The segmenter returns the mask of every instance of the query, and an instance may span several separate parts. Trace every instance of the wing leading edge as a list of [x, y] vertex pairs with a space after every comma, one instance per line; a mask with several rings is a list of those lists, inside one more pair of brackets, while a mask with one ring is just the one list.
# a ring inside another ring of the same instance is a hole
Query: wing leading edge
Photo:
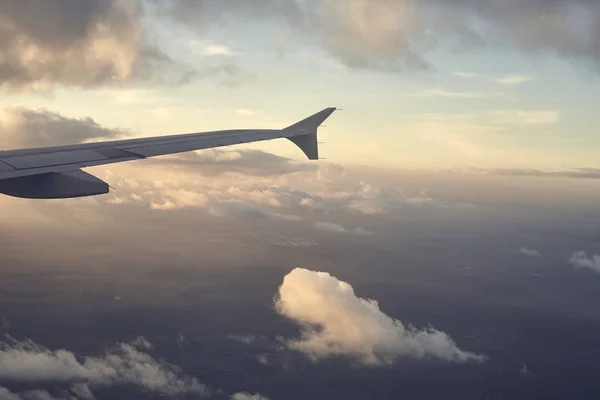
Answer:
[[108, 193], [108, 184], [80, 169], [82, 168], [141, 159], [157, 156], [210, 148], [282, 138], [287, 138], [299, 147], [310, 160], [318, 160], [317, 129], [337, 108], [327, 108], [309, 117], [281, 130], [265, 129], [228, 130], [113, 141], [109, 141], [85, 144], [5, 151], [0, 151], [0, 193], [16, 197], [40, 199], [82, 197]]

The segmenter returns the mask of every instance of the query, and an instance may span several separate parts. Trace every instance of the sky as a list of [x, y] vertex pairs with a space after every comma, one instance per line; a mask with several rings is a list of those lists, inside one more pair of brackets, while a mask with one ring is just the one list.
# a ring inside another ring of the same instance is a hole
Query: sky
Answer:
[[[245, 127], [281, 128], [329, 105], [343, 109], [320, 130], [323, 156], [332, 161], [389, 168], [437, 169], [472, 167], [558, 169], [599, 167], [596, 156], [598, 117], [594, 109], [599, 100], [598, 4], [587, 1], [518, 1], [358, 0], [142, 1], [138, 0], [21, 2], [10, 0], [3, 5], [3, 41], [0, 107], [8, 108], [45, 109], [69, 118], [91, 118], [103, 127], [123, 129], [133, 137]], [[276, 142], [259, 146], [287, 156], [301, 157], [291, 144]]]
[[596, 156], [600, 65], [600, 4], [584, 0], [3, 0], [0, 5], [0, 149], [11, 149], [224, 129], [285, 127], [326, 107], [340, 107], [319, 130], [321, 161], [308, 161], [292, 143], [282, 140], [193, 152], [85, 169], [112, 186], [105, 196], [45, 201], [0, 196], [0, 400], [31, 400], [200, 398], [236, 400], [406, 398], [431, 399], [449, 396], [465, 399], [597, 398], [597, 338], [600, 333], [600, 243], [597, 238], [600, 162]]

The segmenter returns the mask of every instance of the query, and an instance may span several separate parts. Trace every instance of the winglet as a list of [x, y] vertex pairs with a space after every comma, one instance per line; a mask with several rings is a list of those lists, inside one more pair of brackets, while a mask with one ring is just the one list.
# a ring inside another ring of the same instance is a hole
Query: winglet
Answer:
[[331, 108], [327, 108], [284, 129], [284, 131], [294, 134], [291, 136], [287, 138], [298, 146], [310, 160], [319, 160], [318, 151], [317, 128], [337, 109], [333, 107]]

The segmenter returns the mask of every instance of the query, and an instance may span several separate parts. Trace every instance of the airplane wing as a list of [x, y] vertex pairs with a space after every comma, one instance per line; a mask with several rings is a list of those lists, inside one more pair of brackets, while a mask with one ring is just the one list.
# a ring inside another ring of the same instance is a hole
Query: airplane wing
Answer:
[[327, 108], [282, 130], [264, 129], [228, 130], [101, 142], [63, 146], [3, 151], [0, 151], [0, 193], [16, 197], [39, 199], [49, 199], [91, 196], [108, 193], [109, 185], [96, 177], [81, 170], [82, 168], [127, 161], [144, 159], [150, 157], [203, 149], [282, 138], [287, 138], [298, 146], [310, 160], [318, 160], [317, 129], [337, 108]]

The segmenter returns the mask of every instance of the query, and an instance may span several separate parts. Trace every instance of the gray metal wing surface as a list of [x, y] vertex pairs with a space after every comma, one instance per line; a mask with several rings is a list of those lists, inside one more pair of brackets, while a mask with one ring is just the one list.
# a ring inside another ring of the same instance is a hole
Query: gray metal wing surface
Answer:
[[282, 130], [270, 129], [257, 129], [227, 130], [100, 142], [62, 146], [0, 151], [0, 193], [16, 197], [42, 199], [81, 197], [108, 193], [110, 185], [82, 170], [82, 168], [141, 159], [169, 154], [283, 138], [287, 138], [297, 145], [310, 160], [318, 160], [317, 129], [337, 108], [327, 108]]

